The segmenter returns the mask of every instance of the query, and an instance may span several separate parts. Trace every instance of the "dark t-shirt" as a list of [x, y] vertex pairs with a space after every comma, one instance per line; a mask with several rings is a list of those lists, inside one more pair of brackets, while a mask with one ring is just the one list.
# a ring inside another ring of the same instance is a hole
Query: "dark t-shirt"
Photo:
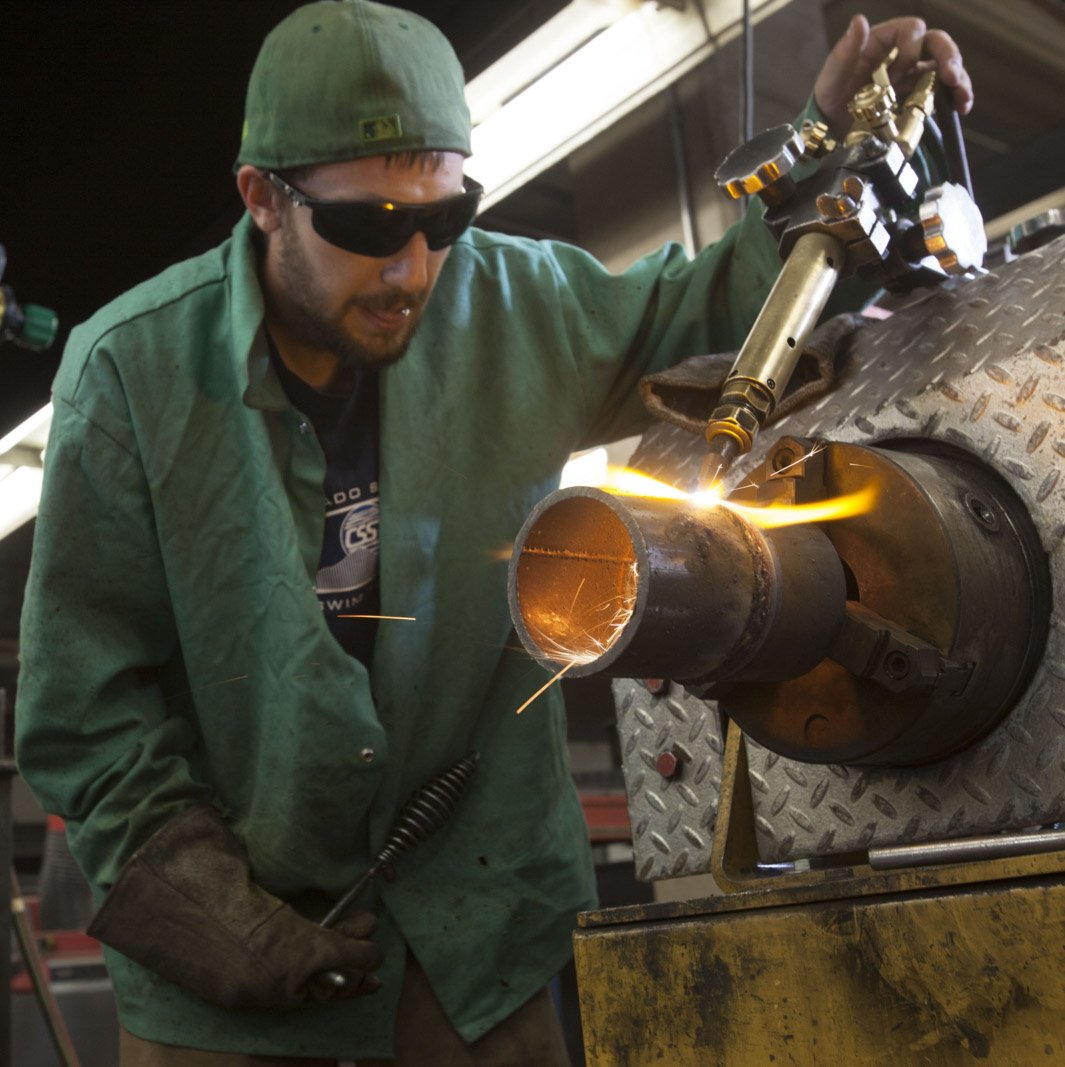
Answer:
[[377, 624], [375, 619], [345, 617], [379, 614], [378, 545], [379, 500], [378, 479], [378, 375], [372, 371], [342, 373], [328, 391], [317, 391], [288, 369], [271, 343], [271, 355], [283, 387], [291, 403], [310, 420], [326, 458], [325, 497], [325, 530], [316, 584], [320, 605], [332, 633], [347, 652], [370, 667]]

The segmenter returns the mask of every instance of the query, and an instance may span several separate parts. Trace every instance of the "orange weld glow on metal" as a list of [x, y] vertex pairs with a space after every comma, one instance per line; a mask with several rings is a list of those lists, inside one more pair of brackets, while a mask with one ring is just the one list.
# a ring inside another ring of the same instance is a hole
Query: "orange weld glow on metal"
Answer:
[[567, 664], [560, 670], [546, 683], [531, 696], [517, 709], [516, 714], [520, 714], [534, 701], [553, 684], [557, 681], [575, 664], [572, 662]]
[[416, 617], [397, 616], [368, 614], [339, 614], [337, 618], [349, 618], [372, 619], [403, 621], [416, 621]]

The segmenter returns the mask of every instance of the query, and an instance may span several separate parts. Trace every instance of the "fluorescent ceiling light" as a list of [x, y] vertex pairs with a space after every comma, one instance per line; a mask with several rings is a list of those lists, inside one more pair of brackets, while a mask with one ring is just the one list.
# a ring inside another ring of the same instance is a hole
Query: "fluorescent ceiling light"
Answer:
[[[482, 116], [473, 129], [472, 156], [467, 162], [467, 171], [486, 187], [481, 209], [491, 206], [685, 74], [741, 32], [742, 0], [706, 0], [682, 4], [679, 9], [646, 2], [617, 18], [625, 4], [605, 4], [598, 17], [604, 28], [570, 55], [562, 46], [540, 56], [540, 78], [528, 63], [535, 51], [514, 50], [469, 85], [467, 92], [473, 114]], [[577, 0], [560, 14], [570, 14], [573, 26], [587, 16], [585, 26], [596, 24], [587, 0]], [[786, 5], [790, 0], [752, 0], [755, 22]], [[505, 101], [508, 86], [523, 85], [528, 86]]]
[[0, 540], [16, 530], [37, 515], [43, 480], [43, 472], [40, 468], [24, 467], [17, 467], [9, 470], [6, 476], [0, 475]]
[[472, 124], [476, 126], [604, 29], [641, 6], [642, 0], [574, 0], [490, 67], [466, 84], [466, 97], [471, 113]]
[[52, 405], [48, 404], [0, 439], [0, 540], [36, 516], [43, 478], [42, 459], [52, 418]]
[[0, 464], [13, 462], [16, 454], [7, 455], [20, 446], [36, 448], [39, 453], [45, 446], [52, 418], [53, 408], [50, 402], [44, 406], [7, 434], [0, 438]]

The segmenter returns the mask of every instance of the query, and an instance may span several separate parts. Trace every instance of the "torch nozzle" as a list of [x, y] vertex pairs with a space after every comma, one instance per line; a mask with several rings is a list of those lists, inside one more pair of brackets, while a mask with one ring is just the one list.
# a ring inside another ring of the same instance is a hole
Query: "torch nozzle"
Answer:
[[720, 433], [710, 439], [708, 453], [704, 459], [700, 473], [698, 487], [700, 492], [720, 488], [734, 461], [742, 450], [738, 441], [728, 434]]

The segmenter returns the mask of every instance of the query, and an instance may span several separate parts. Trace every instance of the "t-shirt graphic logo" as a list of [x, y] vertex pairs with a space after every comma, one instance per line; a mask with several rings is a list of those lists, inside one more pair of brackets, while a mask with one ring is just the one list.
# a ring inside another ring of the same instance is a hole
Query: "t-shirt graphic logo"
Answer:
[[324, 595], [355, 591], [370, 583], [375, 575], [379, 550], [379, 501], [376, 497], [353, 503], [327, 513], [327, 544], [331, 531], [336, 531], [334, 544], [339, 550], [340, 559], [318, 569], [316, 583], [318, 594]]

